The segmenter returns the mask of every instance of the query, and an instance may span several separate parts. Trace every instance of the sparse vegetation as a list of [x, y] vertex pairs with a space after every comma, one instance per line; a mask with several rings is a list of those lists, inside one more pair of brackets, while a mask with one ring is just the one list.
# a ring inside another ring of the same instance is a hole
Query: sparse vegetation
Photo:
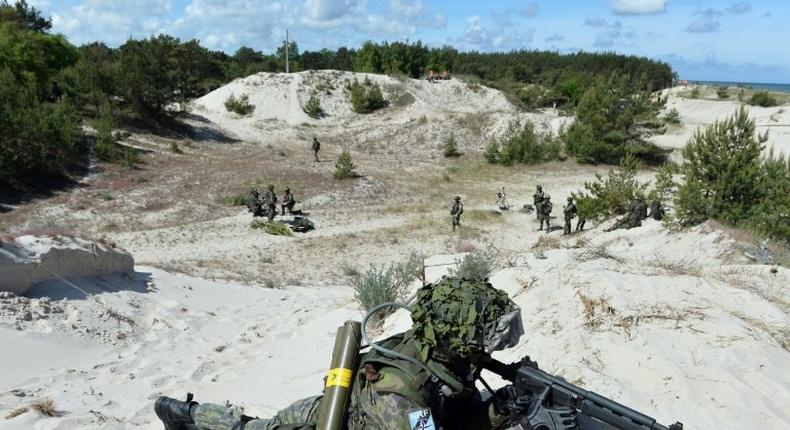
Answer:
[[721, 99], [728, 99], [730, 96], [728, 87], [724, 86], [721, 86], [717, 88], [716, 93], [718, 98]]
[[752, 95], [748, 102], [748, 104], [755, 106], [766, 107], [771, 107], [776, 106], [779, 104], [777, 99], [773, 95], [766, 91], [760, 91], [762, 92], [757, 92]]
[[601, 219], [625, 213], [627, 206], [638, 196], [645, 197], [649, 183], [640, 182], [636, 178], [638, 163], [634, 156], [626, 156], [621, 161], [619, 170], [610, 169], [606, 178], [596, 173], [596, 180], [592, 182], [586, 182], [584, 186], [588, 194], [581, 192], [572, 194], [576, 202], [580, 215], [588, 219]]
[[30, 408], [44, 416], [51, 417], [56, 417], [61, 415], [56, 409], [54, 401], [49, 398], [45, 399], [41, 399], [36, 401], [30, 405]]
[[262, 229], [267, 233], [272, 235], [285, 236], [293, 236], [293, 232], [288, 225], [280, 222], [272, 221], [274, 222], [269, 222], [266, 220], [253, 220], [250, 225], [250, 228], [255, 229]]
[[350, 152], [346, 150], [343, 150], [335, 164], [335, 168], [333, 176], [336, 180], [340, 180], [359, 177], [358, 173], [355, 171], [356, 167], [352, 160]]
[[379, 85], [366, 77], [361, 84], [357, 79], [347, 85], [346, 89], [349, 94], [349, 101], [354, 112], [362, 114], [370, 113], [376, 110], [388, 106]]
[[465, 255], [461, 260], [457, 268], [451, 269], [451, 276], [472, 280], [483, 280], [487, 279], [493, 270], [493, 257], [489, 254], [478, 251], [474, 251]]
[[320, 103], [320, 100], [316, 92], [313, 92], [310, 97], [306, 103], [303, 107], [303, 111], [312, 118], [317, 119], [323, 117], [324, 113]]
[[237, 98], [233, 93], [225, 100], [224, 105], [228, 112], [232, 112], [242, 116], [247, 116], [253, 113], [255, 109], [255, 106], [249, 102], [249, 95], [243, 94]]
[[172, 141], [169, 146], [170, 152], [174, 153], [175, 154], [179, 154], [183, 153], [183, 151], [180, 147], [177, 142], [173, 141]]
[[666, 113], [663, 119], [667, 124], [678, 125], [682, 123], [681, 117], [679, 112], [676, 108], [672, 108], [669, 112]]
[[507, 165], [520, 164], [534, 164], [560, 159], [561, 145], [559, 138], [553, 135], [548, 126], [539, 131], [533, 122], [527, 120], [523, 122], [519, 121], [514, 121], [509, 124], [506, 132], [500, 139], [491, 141], [486, 148], [484, 156], [488, 162]]
[[[422, 277], [424, 256], [413, 251], [405, 261], [386, 266], [371, 266], [363, 272], [353, 276], [351, 283], [355, 290], [355, 298], [364, 310], [368, 311], [383, 303], [402, 301], [405, 297], [409, 285], [414, 281]], [[379, 312], [379, 317], [385, 316], [393, 310]]]
[[701, 91], [699, 86], [694, 86], [689, 95], [689, 97], [693, 99], [697, 99], [700, 98], [701, 94]]
[[244, 206], [246, 203], [246, 193], [239, 193], [226, 197], [224, 201], [227, 205], [232, 206]]
[[457, 143], [455, 137], [452, 133], [446, 141], [443, 148], [443, 154], [445, 158], [459, 157], [462, 154], [458, 150]]

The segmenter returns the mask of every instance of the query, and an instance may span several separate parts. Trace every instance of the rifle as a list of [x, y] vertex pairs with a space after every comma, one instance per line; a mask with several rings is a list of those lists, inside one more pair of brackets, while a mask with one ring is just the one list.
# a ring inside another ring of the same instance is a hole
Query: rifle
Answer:
[[530, 401], [526, 411], [522, 416], [511, 417], [511, 430], [523, 430], [527, 429], [540, 430], [683, 430], [683, 423], [677, 422], [667, 427], [659, 423], [653, 418], [603, 396], [583, 389], [538, 369], [536, 363], [525, 357], [519, 363], [505, 364], [490, 357], [482, 367], [511, 382], [519, 395], [528, 397]]

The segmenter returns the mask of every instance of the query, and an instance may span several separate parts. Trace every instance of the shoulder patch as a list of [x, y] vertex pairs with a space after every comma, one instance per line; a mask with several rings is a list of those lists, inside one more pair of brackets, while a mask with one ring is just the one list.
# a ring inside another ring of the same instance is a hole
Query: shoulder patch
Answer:
[[430, 408], [423, 409], [414, 411], [408, 413], [408, 416], [411, 430], [436, 430]]

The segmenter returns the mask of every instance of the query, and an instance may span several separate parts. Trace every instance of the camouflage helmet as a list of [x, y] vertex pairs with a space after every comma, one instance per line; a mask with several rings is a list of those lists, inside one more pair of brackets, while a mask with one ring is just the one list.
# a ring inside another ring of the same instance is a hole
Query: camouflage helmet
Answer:
[[422, 346], [423, 354], [427, 355], [427, 351], [439, 349], [463, 358], [470, 358], [481, 353], [489, 353], [515, 346], [523, 332], [520, 310], [504, 291], [494, 288], [489, 282], [446, 277], [436, 283], [427, 285], [419, 290], [412, 310], [413, 332], [418, 343]]
[[454, 200], [459, 201], [461, 200], [461, 196], [456, 195], [454, 198]]
[[541, 191], [543, 189], [542, 185], [538, 185], [536, 186], [537, 190]]

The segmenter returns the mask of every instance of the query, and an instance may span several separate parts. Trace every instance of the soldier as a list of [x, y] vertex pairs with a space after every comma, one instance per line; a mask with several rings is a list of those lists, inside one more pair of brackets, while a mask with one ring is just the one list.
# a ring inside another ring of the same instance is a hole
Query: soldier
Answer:
[[264, 215], [262, 205], [258, 191], [255, 189], [251, 189], [248, 193], [245, 198], [245, 204], [248, 209], [248, 211], [252, 213], [254, 217], [260, 217]]
[[[576, 206], [573, 201], [573, 197], [568, 196], [567, 200], [567, 204], [564, 209], [565, 226], [564, 233], [566, 236], [572, 232], [571, 227], [571, 223], [572, 219], [576, 217], [578, 211], [577, 210]], [[577, 229], [578, 231], [578, 224]]]
[[453, 205], [452, 205], [450, 213], [452, 217], [452, 228], [455, 232], [456, 227], [460, 227], [460, 218], [463, 211], [463, 205], [461, 201], [461, 196], [455, 196]]
[[630, 204], [627, 210], [628, 211], [623, 217], [618, 220], [609, 228], [603, 231], [608, 232], [620, 229], [629, 229], [641, 226], [641, 221], [647, 218], [647, 206], [642, 197], [637, 197], [635, 201]]
[[281, 206], [281, 215], [285, 215], [287, 208], [288, 213], [291, 214], [293, 213], [293, 209], [296, 203], [295, 199], [293, 195], [288, 187], [285, 187], [284, 194]]
[[543, 225], [545, 220], [546, 226], [546, 231], [549, 232], [551, 231], [550, 220], [550, 214], [553, 208], [553, 206], [550, 201], [550, 197], [547, 193], [543, 195], [543, 200], [540, 206], [539, 216], [540, 226], [539, 231], [543, 230]]
[[268, 187], [268, 190], [264, 197], [264, 201], [267, 206], [267, 211], [268, 221], [272, 222], [276, 214], [276, 205], [278, 200], [275, 191], [275, 186], [270, 184]]
[[[484, 281], [472, 281], [453, 278], [444, 278], [436, 284], [430, 284], [419, 290], [412, 311], [413, 326], [410, 330], [377, 343], [382, 350], [372, 349], [363, 354], [349, 393], [346, 430], [364, 430], [461, 429], [494, 430], [505, 428], [508, 417], [525, 413], [531, 404], [528, 397], [519, 395], [511, 384], [501, 388], [484, 402], [474, 383], [480, 374], [482, 365], [492, 352], [515, 346], [523, 332], [520, 310], [509, 298], [507, 294]], [[190, 396], [186, 402], [160, 396], [155, 405], [155, 412], [165, 425], [165, 430], [232, 430], [314, 429], [321, 407], [322, 395], [299, 400], [278, 413], [271, 419], [258, 419], [245, 416], [239, 407], [193, 402]], [[414, 427], [419, 420], [424, 426]], [[472, 313], [468, 309], [480, 309]]]
[[660, 201], [661, 200], [656, 199], [651, 203], [649, 216], [658, 221], [662, 220], [665, 214], [665, 210], [663, 206]]
[[537, 185], [536, 189], [537, 189], [536, 193], [533, 196], [533, 205], [535, 209], [537, 218], [539, 221], [541, 217], [541, 206], [543, 202], [544, 195], [543, 190], [541, 185]]
[[317, 137], [314, 137], [312, 143], [312, 150], [314, 154], [314, 158], [315, 162], [320, 162], [318, 154], [319, 151], [321, 146], [319, 141], [318, 141]]

